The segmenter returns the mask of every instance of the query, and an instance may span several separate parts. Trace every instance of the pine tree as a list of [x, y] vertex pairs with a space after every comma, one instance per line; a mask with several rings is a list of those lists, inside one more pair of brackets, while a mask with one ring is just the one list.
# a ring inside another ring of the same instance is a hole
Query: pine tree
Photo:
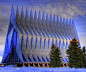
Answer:
[[85, 54], [86, 50], [84, 45], [83, 47], [83, 51], [82, 49], [83, 54], [83, 58], [82, 56], [84, 66], [86, 69], [86, 52]]
[[55, 44], [52, 44], [50, 54], [50, 67], [62, 67], [62, 63], [60, 55], [61, 55], [60, 51], [57, 46], [57, 48], [53, 45]]
[[82, 58], [83, 54], [79, 46], [79, 42], [74, 38], [74, 40], [73, 38], [71, 42], [70, 40], [70, 44], [67, 51], [69, 62], [68, 63], [69, 67], [70, 67], [73, 68], [71, 67], [79, 68], [83, 67], [83, 59]]
[[85, 66], [83, 64], [83, 60], [82, 56], [83, 58], [83, 53], [80, 48], [79, 46], [77, 53], [77, 61], [78, 59], [77, 64], [75, 67], [77, 68], [81, 68]]

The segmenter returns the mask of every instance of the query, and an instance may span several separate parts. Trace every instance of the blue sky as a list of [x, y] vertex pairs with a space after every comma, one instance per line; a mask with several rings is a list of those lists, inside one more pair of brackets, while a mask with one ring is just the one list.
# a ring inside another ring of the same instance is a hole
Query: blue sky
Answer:
[[82, 46], [86, 46], [86, 0], [0, 0], [0, 59], [2, 58], [4, 50], [5, 42], [6, 35], [9, 22], [11, 9], [12, 3], [14, 7], [14, 11], [16, 12], [16, 8], [18, 4], [19, 8], [20, 15], [21, 13], [21, 9], [23, 5], [24, 11], [25, 14], [25, 10], [27, 6], [28, 10], [29, 13], [32, 8], [33, 14], [36, 9], [37, 13], [40, 11], [42, 15], [43, 11], [44, 12], [46, 17], [47, 12], [49, 16], [50, 14], [53, 15], [55, 14], [56, 17], [58, 15], [59, 18], [61, 16], [63, 19], [65, 16], [66, 20], [67, 18], [70, 19], [74, 19], [75, 24], [79, 38], [81, 45]]

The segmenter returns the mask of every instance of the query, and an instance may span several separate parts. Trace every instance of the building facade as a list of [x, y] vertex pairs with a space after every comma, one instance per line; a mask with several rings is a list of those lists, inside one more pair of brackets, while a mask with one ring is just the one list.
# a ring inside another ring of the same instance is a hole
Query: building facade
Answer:
[[60, 49], [61, 53], [62, 61], [63, 63], [67, 63], [68, 61], [66, 51], [68, 47], [70, 40], [72, 40], [74, 37], [79, 41], [78, 37], [74, 23], [74, 21], [72, 20], [67, 20], [69, 19], [66, 20], [61, 18], [59, 19], [57, 15], [57, 17], [53, 16], [50, 13], [50, 18], [48, 18], [48, 14], [47, 13], [45, 18], [44, 11], [42, 16], [42, 18], [39, 10], [38, 18], [35, 10], [34, 17], [31, 9], [30, 14], [31, 15], [28, 15], [28, 11], [26, 8], [26, 14], [24, 17], [23, 7], [21, 10], [21, 16], [19, 15], [19, 11], [17, 6], [16, 14], [15, 16], [14, 11], [13, 6], [12, 6], [10, 18], [10, 20], [9, 24], [6, 38], [4, 54], [3, 56], [2, 63], [25, 63], [23, 62], [32, 63], [49, 63], [49, 51], [50, 53], [52, 43], [57, 47]]

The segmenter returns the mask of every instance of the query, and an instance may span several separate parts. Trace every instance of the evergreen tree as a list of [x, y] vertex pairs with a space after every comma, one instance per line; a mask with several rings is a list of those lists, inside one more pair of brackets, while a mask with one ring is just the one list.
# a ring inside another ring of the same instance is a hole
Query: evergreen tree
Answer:
[[67, 51], [69, 62], [68, 63], [69, 67], [70, 67], [73, 68], [71, 67], [79, 68], [83, 67], [83, 59], [82, 58], [83, 54], [79, 46], [79, 42], [74, 38], [74, 40], [73, 38], [71, 42], [70, 40], [70, 44]]
[[55, 44], [52, 44], [50, 54], [50, 67], [62, 67], [62, 63], [60, 55], [61, 55], [60, 51], [57, 46], [57, 48], [53, 45]]
[[83, 60], [82, 56], [83, 58], [83, 53], [80, 48], [79, 46], [77, 53], [77, 61], [78, 59], [77, 64], [75, 67], [77, 68], [81, 68], [85, 66], [83, 64]]
[[83, 47], [83, 51], [82, 49], [83, 54], [83, 58], [82, 56], [84, 66], [86, 69], [86, 52], [85, 54], [86, 50], [84, 45]]

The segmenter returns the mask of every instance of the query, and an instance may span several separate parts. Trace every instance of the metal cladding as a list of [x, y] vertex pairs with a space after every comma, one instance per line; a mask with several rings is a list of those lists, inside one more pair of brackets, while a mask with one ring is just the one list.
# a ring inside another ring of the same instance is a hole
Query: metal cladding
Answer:
[[66, 51], [68, 47], [70, 40], [74, 38], [75, 37], [79, 42], [79, 39], [75, 28], [74, 21], [74, 20], [67, 21], [69, 20], [67, 19], [66, 21], [65, 18], [62, 20], [61, 16], [59, 21], [58, 15], [55, 20], [55, 14], [53, 17], [50, 13], [50, 19], [47, 13], [46, 15], [46, 19], [43, 11], [42, 18], [39, 10], [38, 18], [37, 16], [36, 9], [34, 15], [34, 17], [31, 9], [30, 14], [29, 16], [28, 11], [26, 7], [26, 13], [24, 17], [24, 13], [23, 8], [22, 6], [21, 12], [21, 16], [19, 16], [19, 12], [18, 7], [17, 5], [16, 16], [15, 18], [15, 16], [13, 8], [13, 6], [12, 6], [10, 18], [10, 20], [7, 33], [5, 45], [5, 49], [2, 61], [2, 63], [17, 63], [30, 62], [34, 63], [32, 62], [47, 62], [45, 63], [49, 62], [50, 58], [49, 60], [49, 51], [50, 53], [52, 43], [57, 47], [60, 49], [61, 53], [62, 61], [63, 63], [67, 63], [68, 61], [68, 60], [67, 56]]

